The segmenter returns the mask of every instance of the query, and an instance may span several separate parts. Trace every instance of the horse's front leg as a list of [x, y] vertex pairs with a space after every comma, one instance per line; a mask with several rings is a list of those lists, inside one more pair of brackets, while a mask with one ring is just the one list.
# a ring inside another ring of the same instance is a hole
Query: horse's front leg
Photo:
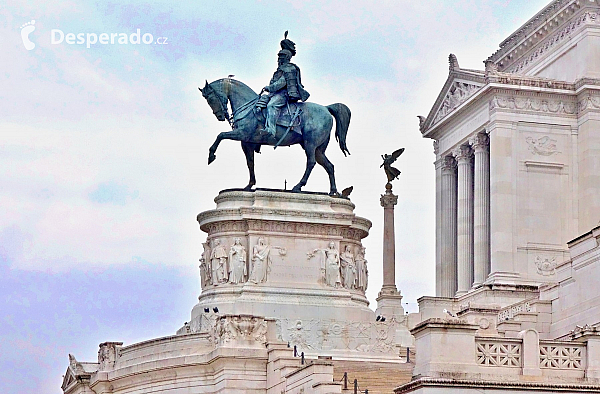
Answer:
[[254, 155], [256, 144], [247, 143], [242, 141], [241, 145], [245, 155], [250, 177], [248, 185], [243, 189], [249, 192], [256, 183], [254, 167]]
[[242, 133], [235, 131], [231, 131], [227, 132], [220, 132], [215, 141], [211, 146], [209, 150], [208, 164], [210, 165], [216, 158], [216, 151], [220, 143], [223, 139], [242, 140]]

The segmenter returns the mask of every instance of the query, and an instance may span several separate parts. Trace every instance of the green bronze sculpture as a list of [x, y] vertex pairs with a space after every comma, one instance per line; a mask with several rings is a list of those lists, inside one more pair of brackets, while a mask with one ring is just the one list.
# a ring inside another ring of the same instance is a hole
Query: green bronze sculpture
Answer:
[[295, 43], [286, 38], [289, 32], [285, 31], [284, 38], [280, 43], [281, 49], [278, 53], [278, 67], [273, 76], [269, 84], [262, 89], [269, 93], [261, 97], [257, 103], [258, 108], [263, 108], [266, 106], [267, 113], [266, 118], [266, 132], [274, 137], [276, 133], [276, 122], [283, 108], [291, 102], [304, 101], [308, 100], [309, 94], [304, 88], [301, 82], [300, 71], [298, 66], [290, 62], [291, 57], [296, 54]]
[[[330, 184], [329, 194], [338, 195], [334, 173], [334, 167], [324, 153], [329, 143], [334, 119], [336, 124], [335, 137], [344, 155], [350, 153], [346, 145], [346, 138], [351, 116], [350, 109], [341, 102], [325, 106], [309, 102], [302, 102], [308, 97], [308, 93], [302, 87], [299, 68], [288, 61], [295, 52], [295, 44], [287, 39], [287, 35], [281, 43], [282, 49], [279, 54], [280, 64], [269, 86], [264, 88], [270, 93], [262, 96], [255, 93], [250, 87], [230, 77], [217, 80], [199, 89], [219, 121], [228, 121], [233, 130], [220, 133], [209, 149], [208, 164], [212, 163], [216, 158], [216, 151], [221, 141], [225, 139], [241, 141], [251, 179], [245, 189], [250, 190], [256, 183], [254, 168], [254, 152], [260, 152], [261, 145], [286, 146], [298, 144], [305, 150], [307, 159], [305, 172], [300, 182], [293, 187], [292, 191], [300, 191], [307, 181], [316, 163], [320, 164], [328, 173]], [[274, 112], [264, 115], [263, 110], [270, 105]], [[232, 115], [228, 110], [228, 103], [231, 107]], [[266, 128], [264, 120], [268, 120]]]

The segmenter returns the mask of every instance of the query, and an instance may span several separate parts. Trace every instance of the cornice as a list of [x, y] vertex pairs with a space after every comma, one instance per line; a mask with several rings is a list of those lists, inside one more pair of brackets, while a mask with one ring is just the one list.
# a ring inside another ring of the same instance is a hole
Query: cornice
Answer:
[[524, 49], [523, 55], [515, 58], [516, 60], [509, 65], [507, 62], [502, 68], [507, 71], [518, 73], [522, 71], [557, 45], [570, 39], [575, 31], [579, 30], [580, 28], [589, 23], [598, 24], [600, 20], [598, 12], [592, 12], [588, 11], [584, 12], [561, 28], [548, 38], [540, 39], [540, 44], [531, 46], [530, 49]]
[[444, 387], [460, 387], [465, 388], [469, 387], [478, 388], [526, 390], [528, 389], [537, 390], [550, 390], [559, 392], [564, 391], [591, 392], [596, 393], [600, 392], [600, 384], [575, 384], [552, 382], [536, 382], [514, 381], [491, 381], [471, 379], [435, 378], [431, 377], [421, 377], [395, 389], [394, 392], [398, 394], [409, 392], [419, 387], [431, 386]]
[[600, 6], [596, 3], [580, 0], [555, 0], [523, 25], [500, 44], [500, 48], [486, 60], [495, 63], [501, 71], [506, 70], [519, 59], [551, 34], [564, 27], [569, 20], [582, 9], [598, 9]]
[[[573, 83], [551, 79], [521, 75], [511, 73], [495, 72], [493, 73], [488, 73], [485, 77], [486, 84], [481, 87], [472, 95], [454, 109], [450, 111], [442, 118], [434, 122], [428, 118], [423, 124], [421, 132], [424, 137], [430, 137], [434, 131], [440, 126], [448, 122], [482, 97], [489, 98], [489, 94], [509, 94], [544, 98], [560, 97], [565, 103], [569, 102], [569, 96], [575, 100], [577, 82]], [[584, 79], [589, 83], [598, 83], [600, 88], [600, 80], [590, 79]], [[439, 108], [439, 103], [435, 103]], [[434, 109], [437, 108], [434, 104]], [[586, 83], [582, 81], [581, 84]]]

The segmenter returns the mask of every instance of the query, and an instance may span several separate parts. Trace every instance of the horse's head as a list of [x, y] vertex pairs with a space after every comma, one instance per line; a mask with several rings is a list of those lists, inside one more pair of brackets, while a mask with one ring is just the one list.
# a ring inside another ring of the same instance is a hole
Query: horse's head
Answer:
[[206, 81], [205, 88], [198, 88], [202, 93], [203, 97], [206, 99], [214, 114], [219, 121], [224, 121], [229, 119], [229, 116], [227, 108], [227, 104], [228, 98], [216, 90]]

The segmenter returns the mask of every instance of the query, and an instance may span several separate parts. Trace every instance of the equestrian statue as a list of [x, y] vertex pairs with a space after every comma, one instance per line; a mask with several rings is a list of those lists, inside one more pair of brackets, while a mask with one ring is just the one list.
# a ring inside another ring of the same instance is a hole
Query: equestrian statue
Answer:
[[[256, 183], [254, 168], [254, 153], [260, 153], [261, 145], [284, 146], [299, 144], [305, 151], [307, 159], [305, 172], [300, 182], [293, 187], [292, 191], [299, 192], [306, 184], [314, 165], [318, 163], [323, 166], [329, 176], [330, 186], [329, 194], [338, 195], [334, 173], [334, 167], [324, 153], [329, 143], [334, 118], [336, 122], [335, 137], [344, 155], [351, 154], [345, 144], [351, 115], [350, 110], [346, 105], [339, 103], [324, 106], [306, 101], [309, 96], [301, 82], [299, 67], [289, 61], [296, 53], [295, 44], [287, 38], [287, 30], [280, 44], [281, 48], [278, 54], [278, 67], [268, 85], [258, 95], [246, 85], [230, 76], [210, 83], [206, 82], [204, 87], [199, 89], [219, 121], [228, 121], [233, 130], [220, 133], [209, 149], [208, 165], [216, 159], [216, 151], [220, 142], [225, 139], [240, 141], [246, 160], [250, 176], [249, 182], [244, 190], [250, 190]], [[229, 114], [228, 103], [233, 113]]]

